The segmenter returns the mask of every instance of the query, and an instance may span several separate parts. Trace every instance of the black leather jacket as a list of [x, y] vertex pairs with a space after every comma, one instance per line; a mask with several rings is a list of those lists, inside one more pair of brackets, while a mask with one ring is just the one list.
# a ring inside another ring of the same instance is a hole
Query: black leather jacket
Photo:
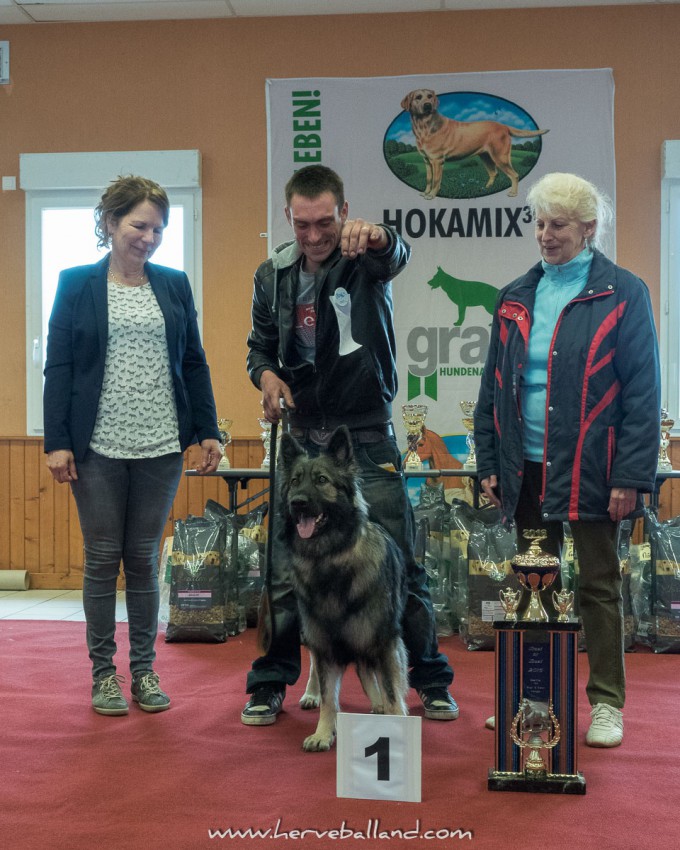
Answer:
[[252, 329], [248, 337], [247, 367], [251, 380], [259, 388], [261, 373], [266, 370], [274, 371], [290, 388], [297, 408], [290, 421], [303, 426], [331, 429], [342, 423], [351, 427], [364, 427], [388, 421], [391, 416], [391, 404], [397, 392], [397, 375], [391, 280], [405, 267], [410, 257], [410, 247], [390, 228], [386, 227], [390, 242], [384, 251], [370, 251], [353, 259], [343, 257], [338, 247], [316, 273], [316, 348], [314, 365], [302, 360], [296, 348], [295, 315], [301, 254], [296, 241], [279, 246], [255, 273], [252, 309]]

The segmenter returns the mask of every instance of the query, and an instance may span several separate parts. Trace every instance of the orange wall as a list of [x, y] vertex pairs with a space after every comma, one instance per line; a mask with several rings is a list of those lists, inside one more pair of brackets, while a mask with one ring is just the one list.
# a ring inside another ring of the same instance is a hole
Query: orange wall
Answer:
[[[680, 138], [680, 5], [585, 8], [200, 21], [15, 26], [0, 30], [11, 45], [11, 85], [0, 87], [0, 175], [19, 175], [19, 153], [151, 149], [200, 149], [203, 163], [204, 341], [213, 373], [218, 411], [233, 418], [236, 437], [258, 434], [259, 395], [246, 378], [244, 364], [253, 271], [266, 254], [266, 241], [258, 236], [267, 227], [265, 78], [320, 76], [361, 76], [501, 70], [612, 67], [616, 86], [615, 113], [618, 219], [618, 262], [633, 269], [649, 283], [658, 313], [659, 284], [660, 152], [663, 139]], [[0, 437], [25, 435], [25, 273], [24, 194], [19, 190], [0, 193], [0, 354], [3, 378], [0, 382]]]

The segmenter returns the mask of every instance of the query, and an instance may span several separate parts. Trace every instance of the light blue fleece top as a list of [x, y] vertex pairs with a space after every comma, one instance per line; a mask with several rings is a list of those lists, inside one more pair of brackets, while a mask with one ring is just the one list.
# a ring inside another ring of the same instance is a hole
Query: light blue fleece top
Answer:
[[526, 459], [538, 462], [543, 461], [546, 411], [547, 379], [547, 368], [550, 346], [559, 316], [566, 305], [579, 294], [586, 284], [590, 271], [593, 255], [589, 249], [585, 249], [566, 264], [554, 265], [543, 261], [542, 265], [544, 274], [537, 287], [532, 325], [529, 338], [528, 357], [521, 385], [521, 397], [524, 425], [524, 454]]

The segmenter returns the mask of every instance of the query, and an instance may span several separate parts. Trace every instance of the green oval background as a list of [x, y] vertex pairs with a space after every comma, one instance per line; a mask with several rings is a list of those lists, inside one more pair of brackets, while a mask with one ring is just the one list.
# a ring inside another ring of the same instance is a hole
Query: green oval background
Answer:
[[[504, 98], [481, 92], [450, 92], [438, 94], [439, 104], [438, 111], [446, 117], [461, 121], [484, 120], [498, 121], [523, 130], [540, 129], [530, 114], [517, 104]], [[400, 181], [419, 192], [424, 192], [426, 180], [425, 164], [422, 155], [418, 152], [412, 131], [409, 113], [402, 111], [390, 124], [384, 136], [383, 152], [386, 163], [392, 172]], [[464, 159], [444, 162], [442, 182], [438, 198], [471, 199], [483, 197], [506, 191], [510, 188], [509, 178], [500, 171], [490, 189], [485, 188], [488, 176], [479, 156], [474, 155]], [[538, 161], [542, 148], [542, 136], [513, 140], [511, 159], [520, 181], [532, 170]]]

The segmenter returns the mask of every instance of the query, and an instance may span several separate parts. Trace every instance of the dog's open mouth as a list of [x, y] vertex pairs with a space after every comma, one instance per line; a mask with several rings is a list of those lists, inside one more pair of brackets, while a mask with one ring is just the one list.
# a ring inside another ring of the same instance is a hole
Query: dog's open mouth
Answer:
[[296, 526], [299, 536], [304, 539], [309, 539], [322, 527], [326, 520], [325, 514], [321, 514], [315, 517], [311, 516], [299, 516]]

